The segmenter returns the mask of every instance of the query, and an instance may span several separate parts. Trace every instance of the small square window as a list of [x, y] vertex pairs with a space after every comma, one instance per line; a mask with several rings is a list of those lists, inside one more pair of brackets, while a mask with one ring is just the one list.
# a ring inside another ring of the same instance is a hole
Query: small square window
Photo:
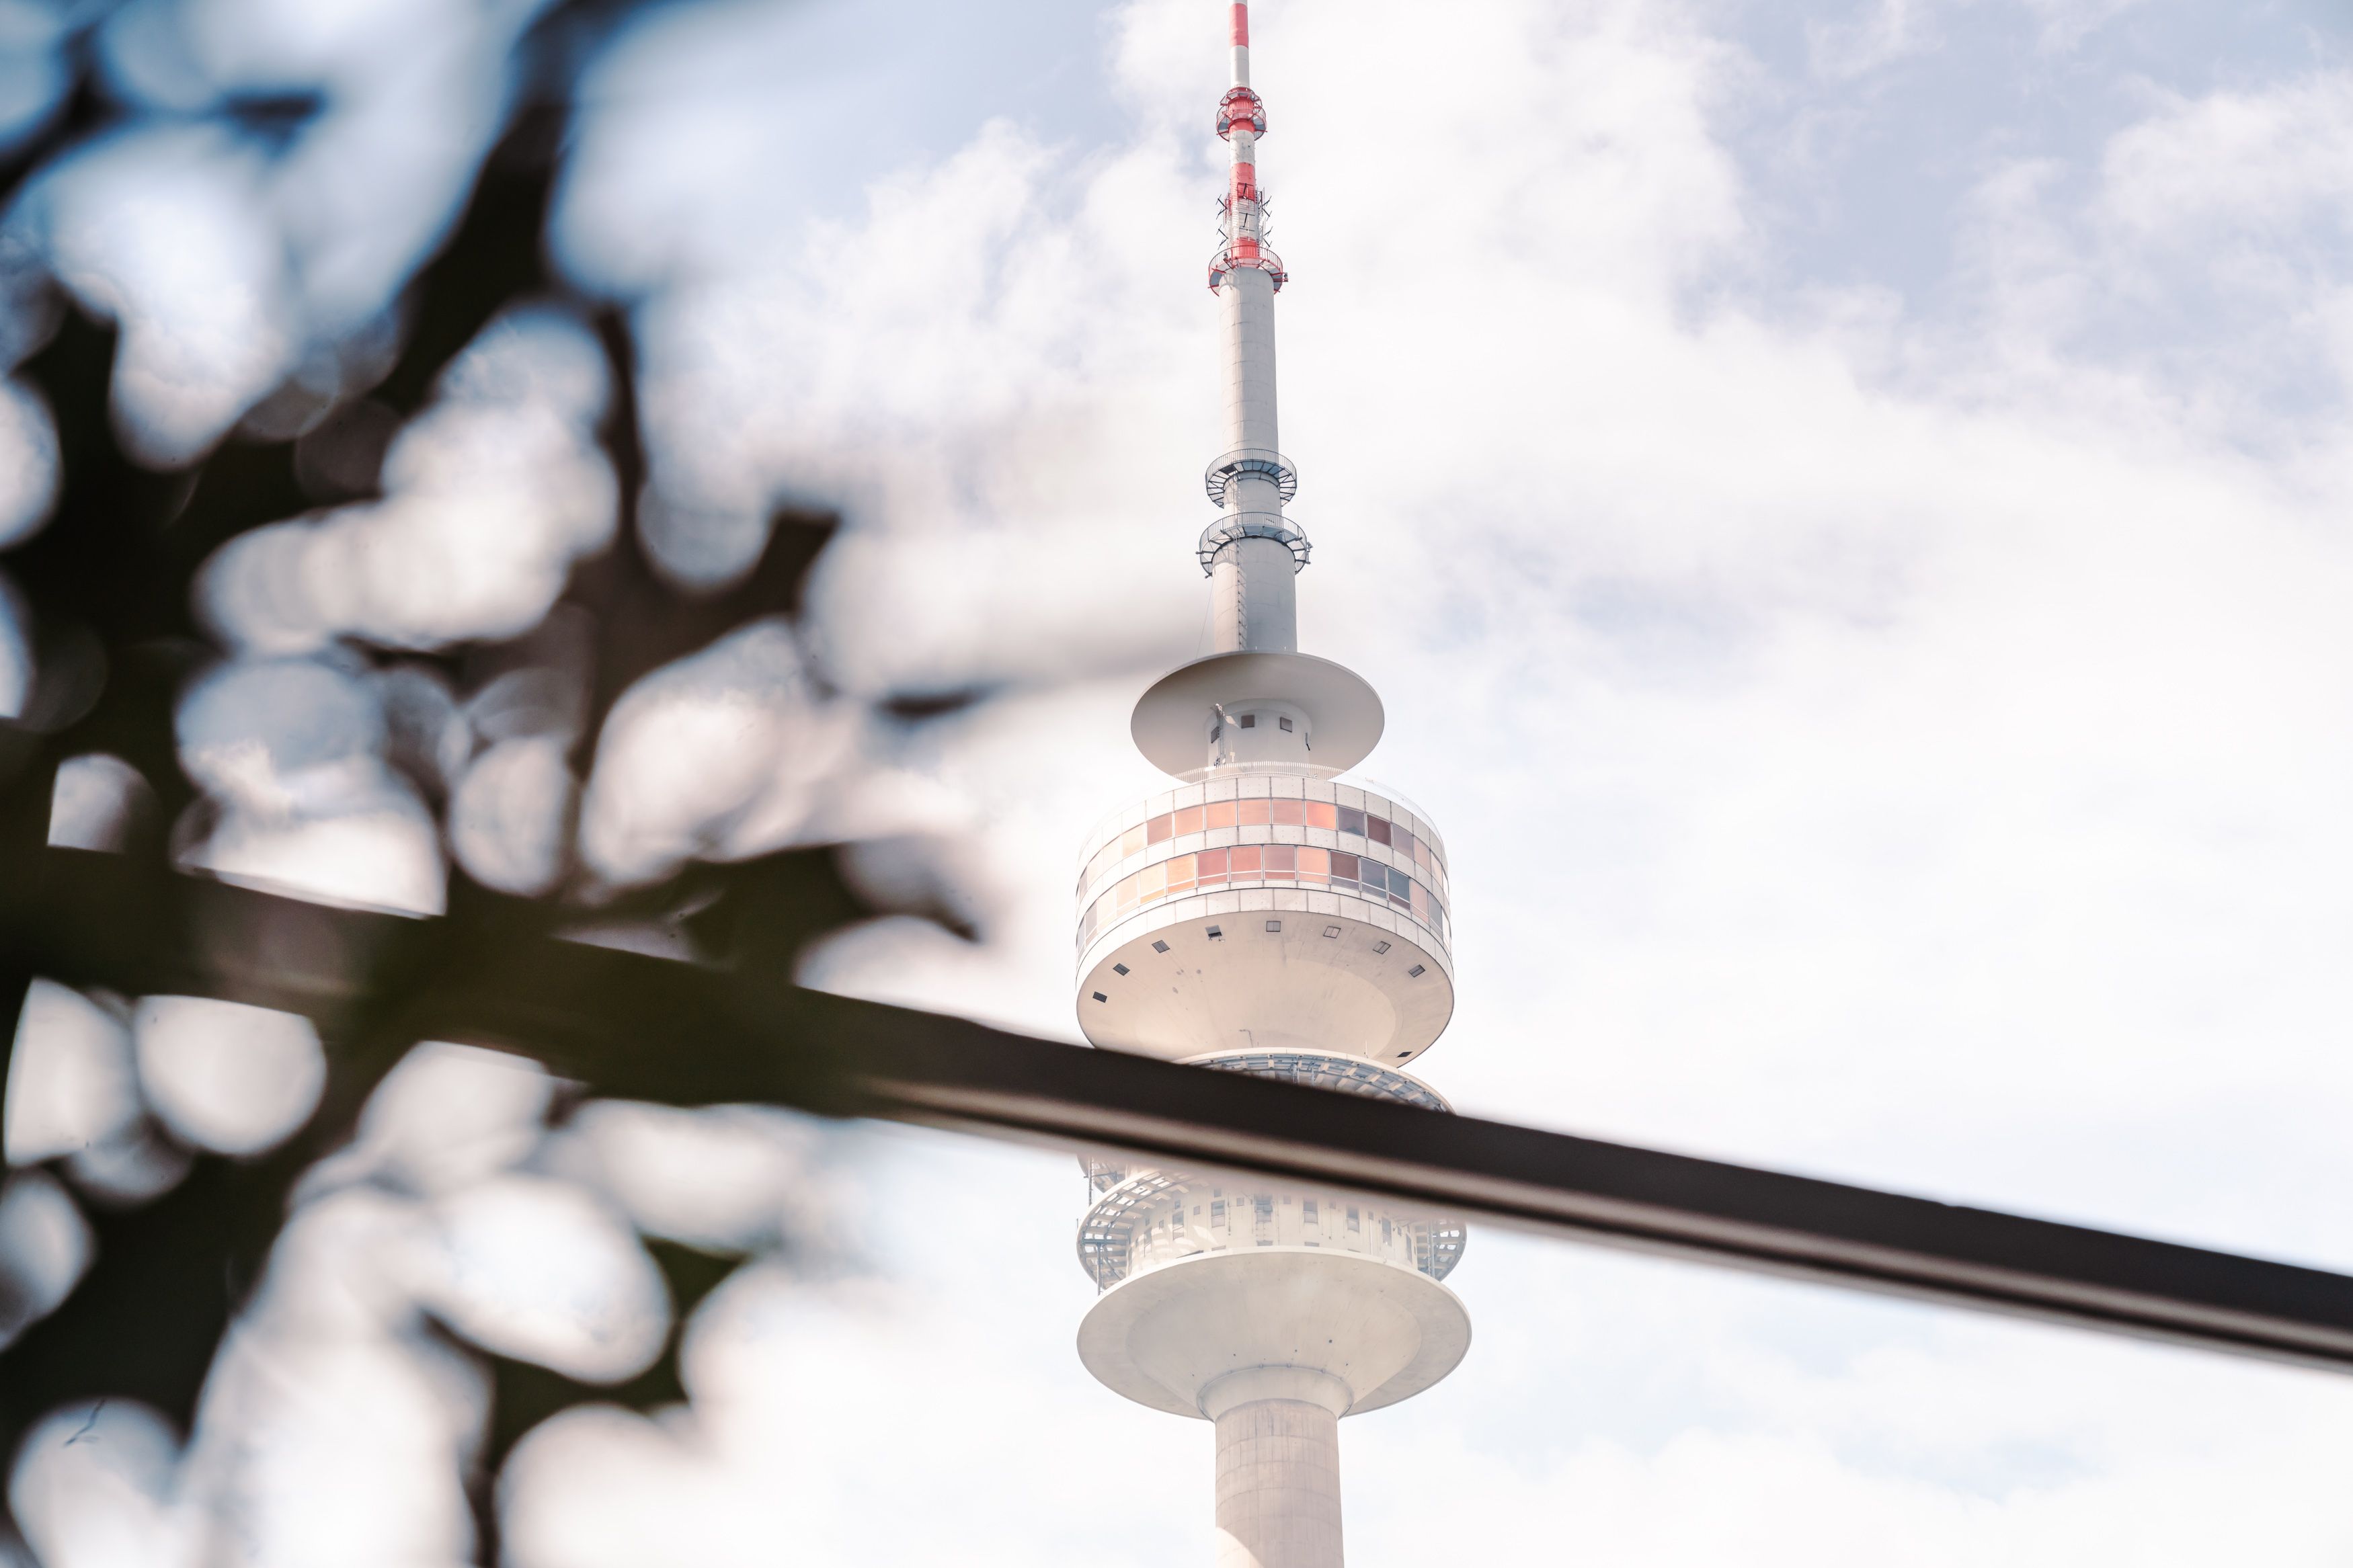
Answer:
[[1282, 928], [1282, 921], [1278, 920], [1271, 920], [1265, 922], [1265, 930], [1270, 932], [1280, 932]]
[[1386, 953], [1389, 949], [1391, 944], [1386, 941], [1379, 941], [1375, 945], [1374, 950], [1376, 953]]
[[1130, 973], [1129, 967], [1123, 963], [1115, 963], [1114, 970], [1118, 974], [1124, 975]]
[[1411, 1054], [1407, 1051], [1402, 1051], [1398, 1054], [1398, 1059], [1405, 1059]]
[[1419, 977], [1426, 972], [1426, 965], [1417, 964], [1409, 970], [1409, 977]]
[[1153, 944], [1155, 951], [1161, 953], [1166, 953], [1169, 950], [1169, 944], [1165, 941], [1155, 940]]
[[1109, 1000], [1105, 994], [1098, 991], [1092, 994], [1093, 1000], [1098, 1003], [1105, 1003]]
[[1327, 925], [1324, 929], [1323, 934], [1327, 939], [1337, 939], [1342, 933], [1342, 928], [1335, 925]]
[[1238, 727], [1243, 729], [1251, 729], [1255, 727], [1257, 715], [1253, 714], [1243, 714], [1238, 721]]
[[1213, 941], [1221, 940], [1222, 932], [1219, 927], [1214, 925], [1207, 929], [1206, 934], [1208, 939]]
[[1278, 722], [1280, 730], [1285, 732], [1294, 732], [1294, 728], [1293, 722], [1290, 718], [1279, 716]]

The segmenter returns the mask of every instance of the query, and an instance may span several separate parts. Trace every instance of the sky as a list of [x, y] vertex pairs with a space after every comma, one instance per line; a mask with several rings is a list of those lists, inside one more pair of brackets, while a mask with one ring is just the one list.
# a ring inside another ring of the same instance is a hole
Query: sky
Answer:
[[[2151, 0], [1261, 2], [1252, 16], [1276, 230], [1284, 438], [1316, 556], [1300, 584], [1303, 646], [1365, 674], [1388, 702], [1388, 734], [1364, 771], [1421, 804], [1449, 839], [1460, 1006], [1420, 1071], [1463, 1111], [2349, 1269], [2346, 951], [2352, 881], [2353, 516], [2353, 26], [2325, 5]], [[654, 13], [596, 69], [550, 242], [578, 287], [628, 301], [643, 359], [659, 556], [683, 576], [734, 570], [778, 498], [842, 506], [849, 525], [815, 584], [812, 664], [849, 696], [995, 681], [1003, 696], [923, 732], [783, 728], [745, 756], [778, 775], [856, 774], [855, 802], [778, 816], [778, 839], [856, 819], [934, 833], [984, 939], [883, 921], [831, 942], [803, 978], [1073, 1040], [1068, 887], [1083, 825], [1157, 786], [1124, 721], [1152, 676], [1205, 648], [1198, 467], [1219, 449], [1212, 247], [1221, 8], [1207, 0], [1018, 5], [706, 3]], [[1476, 1228], [1454, 1286], [1477, 1338], [1448, 1383], [1343, 1428], [1352, 1561], [1653, 1563], [2344, 1563], [2353, 1526], [2337, 1497], [2353, 1394], [2328, 1376], [1853, 1297]], [[763, 1127], [821, 1185], [839, 1278], [751, 1268], [696, 1318], [692, 1413], [580, 1415], [533, 1438], [510, 1478], [511, 1552], [526, 1568], [656, 1561], [1196, 1563], [1208, 1552], [1208, 1435], [1092, 1385], [1071, 1350], [1091, 1289], [1069, 1248], [1081, 1185], [1067, 1156], [892, 1131]], [[567, 382], [562, 326], [522, 323], [550, 448], [572, 452], [596, 397]], [[491, 584], [550, 582], [596, 539], [593, 494]], [[420, 494], [476, 418], [460, 388], [415, 438]], [[575, 1137], [508, 1156], [507, 1198], [584, 1156]], [[608, 1157], [602, 1191], [642, 1227], [682, 1225]], [[344, 1204], [317, 1236], [406, 1235], [417, 1220]], [[364, 278], [307, 306], [317, 321], [364, 312]], [[438, 1277], [402, 1287], [462, 1303], [499, 1286]], [[349, 622], [423, 638], [390, 599]], [[396, 875], [432, 882], [430, 845]]]
[[[1429, 806], [1452, 848], [1461, 1003], [1425, 1072], [1462, 1110], [2344, 1268], [2346, 1051], [2348, 597], [2348, 26], [2326, 6], [1996, 0], [1833, 5], [1512, 4], [1432, 7], [1271, 0], [1254, 10], [1254, 68], [1272, 121], [1261, 165], [1293, 280], [1281, 300], [1283, 418], [1316, 560], [1301, 583], [1303, 645], [1366, 674], [1388, 701], [1388, 737], [1366, 767]], [[989, 936], [976, 949], [899, 922], [849, 934], [810, 966], [815, 982], [1072, 1037], [1064, 887], [1077, 824], [1154, 786], [1123, 721], [1150, 673], [1202, 649], [1194, 467], [1215, 449], [1214, 313], [1198, 286], [1214, 189], [1215, 7], [1143, 0], [1094, 12], [1019, 11], [1018, 64], [958, 48], [919, 115], [879, 135], [832, 124], [814, 222], [771, 228], [765, 265], [723, 261], [773, 216], [687, 196], [657, 258], [601, 225], [707, 156], [626, 118], [608, 153], [594, 132], [558, 231], [584, 266], [668, 283], [642, 310], [666, 460], [714, 503], [802, 485], [847, 500], [857, 531], [824, 584], [828, 659], [852, 687], [1000, 678], [1016, 691], [905, 760], [964, 803]], [[1619, 1258], [1482, 1230], [1456, 1279], [1480, 1338], [1452, 1381], [1345, 1431], [1356, 1562], [2342, 1561], [2353, 1534], [2313, 1455], [2341, 1450], [2353, 1406], [2332, 1380]], [[1198, 1562], [1208, 1500], [1206, 1437], [1120, 1410], [1068, 1368], [1060, 1249], [1013, 1217], [1050, 1205], [1051, 1164], [932, 1148], [903, 1276], [935, 1310], [1006, 1325], [949, 1376], [926, 1358], [924, 1408], [926, 1472], [959, 1471], [1011, 1426], [1023, 1450], [987, 1508], [927, 1510], [995, 1543], [1058, 1522], [1050, 1560]], [[671, 70], [726, 13], [682, 12], [612, 67], [613, 91]], [[1040, 1480], [1035, 1453], [1117, 1451], [1116, 1482]], [[1022, 1394], [986, 1394], [1017, 1344]], [[902, 37], [911, 10], [860, 17]]]

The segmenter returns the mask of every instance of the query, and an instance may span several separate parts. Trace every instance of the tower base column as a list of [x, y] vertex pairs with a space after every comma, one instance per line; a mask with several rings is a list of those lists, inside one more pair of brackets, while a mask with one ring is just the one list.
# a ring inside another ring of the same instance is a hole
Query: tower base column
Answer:
[[1233, 1405], [1216, 1415], [1216, 1568], [1343, 1568], [1336, 1413], [1328, 1405], [1291, 1398], [1269, 1398]]

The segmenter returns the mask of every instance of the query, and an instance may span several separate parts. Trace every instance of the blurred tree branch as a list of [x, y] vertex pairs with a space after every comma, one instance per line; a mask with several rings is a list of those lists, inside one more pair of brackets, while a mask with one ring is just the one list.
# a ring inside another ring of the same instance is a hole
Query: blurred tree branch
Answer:
[[[0, 1022], [14, 1024], [31, 979], [218, 995], [227, 972], [240, 997], [314, 1016], [330, 1048], [327, 1090], [305, 1129], [266, 1157], [245, 1163], [199, 1153], [188, 1176], [152, 1202], [94, 1209], [97, 1262], [61, 1308], [0, 1351], [0, 1454], [43, 1412], [78, 1399], [120, 1395], [147, 1402], [186, 1428], [223, 1336], [266, 1262], [301, 1173], [349, 1139], [366, 1098], [412, 1043], [462, 1028], [522, 1040], [563, 1025], [532, 999], [588, 983], [599, 1005], [647, 1029], [633, 1062], [597, 1059], [607, 1089], [684, 1104], [743, 1095], [755, 1079], [674, 1044], [709, 1004], [676, 984], [685, 967], [553, 940], [583, 911], [568, 899], [518, 900], [452, 874], [446, 917], [420, 921], [332, 910], [189, 878], [170, 865], [172, 835], [153, 831], [108, 856], [47, 847], [58, 765], [93, 751], [122, 758], [153, 788], [162, 825], [185, 824], [206, 806], [175, 739], [175, 704], [194, 676], [218, 658], [192, 603], [196, 574], [228, 540], [313, 507], [297, 469], [298, 441], [237, 431], [181, 472], [144, 468], [124, 450], [111, 405], [120, 329], [85, 312], [52, 283], [58, 325], [18, 373], [46, 398], [58, 429], [61, 485], [47, 527], [0, 559], [31, 609], [37, 677], [25, 713], [0, 723]], [[571, 88], [635, 0], [577, 0], [545, 11], [521, 44], [514, 104], [449, 235], [407, 288], [399, 350], [375, 385], [343, 389], [406, 418], [424, 408], [447, 368], [500, 313], [520, 301], [568, 295], [545, 252], [546, 216], [565, 155]], [[720, 593], [688, 595], [651, 570], [634, 525], [648, 470], [638, 420], [635, 353], [626, 311], [612, 302], [574, 301], [592, 321], [608, 363], [612, 396], [598, 437], [619, 490], [617, 542], [576, 568], [557, 612], [588, 626], [594, 674], [573, 761], [585, 763], [615, 701], [642, 677], [758, 618], [797, 616], [806, 576], [836, 527], [831, 516], [782, 513], [754, 571]], [[602, 894], [601, 918], [670, 919], [761, 998], [783, 995], [797, 952], [829, 931], [880, 911], [842, 877], [833, 850], [817, 847], [728, 865], [694, 864], [652, 885]], [[40, 172], [127, 116], [107, 89], [92, 36], [102, 9], [67, 42], [76, 79], [60, 112], [0, 171], [0, 193], [12, 201]], [[493, 1358], [496, 1408], [475, 1491], [483, 1551], [496, 1556], [488, 1479], [527, 1425], [593, 1392], [555, 1374]], [[225, 117], [282, 140], [298, 137], [318, 101], [298, 96], [223, 105]], [[682, 1312], [714, 1285], [729, 1265], [672, 1246], [656, 1251]], [[528, 637], [513, 646], [459, 645], [423, 657], [452, 676], [530, 654]], [[669, 1356], [632, 1384], [596, 1394], [649, 1402], [681, 1397]], [[905, 718], [940, 717], [970, 697], [918, 700]], [[621, 991], [579, 972], [631, 976]]]

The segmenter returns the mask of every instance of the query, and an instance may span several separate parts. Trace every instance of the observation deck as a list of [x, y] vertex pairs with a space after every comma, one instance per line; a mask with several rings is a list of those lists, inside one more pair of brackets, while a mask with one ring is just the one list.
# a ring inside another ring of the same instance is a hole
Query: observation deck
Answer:
[[1414, 1058], [1442, 1032], [1453, 1006], [1447, 864], [1442, 841], [1426, 818], [1392, 797], [1303, 769], [1256, 767], [1229, 770], [1155, 795], [1100, 826], [1086, 843], [1078, 885], [1078, 1014], [1082, 1029], [1095, 1045], [1179, 1060], [1256, 1050], [1321, 1052], [1395, 1066]]
[[[1293, 1185], [1259, 1184], [1229, 1174], [1211, 1179], [1099, 1159], [1084, 1163], [1094, 1201], [1080, 1223], [1077, 1246], [1081, 1264], [1104, 1291], [1134, 1275], [1196, 1255], [1237, 1248], [1329, 1249], [1370, 1258], [1443, 1281], [1461, 1257], [1467, 1234], [1461, 1219], [1408, 1213], [1401, 1205], [1336, 1191], [1311, 1193]], [[1451, 1111], [1441, 1095], [1410, 1074], [1355, 1057], [1324, 1052], [1254, 1051], [1218, 1055], [1187, 1064], [1406, 1103], [1441, 1115]]]
[[[1426, 1388], [1450, 1372], [1469, 1347], [1469, 1319], [1443, 1281], [1462, 1257], [1466, 1237], [1462, 1221], [1341, 1190], [1220, 1174], [1211, 1177], [1096, 1160], [1086, 1166], [1093, 1202], [1078, 1226], [1077, 1256], [1100, 1292], [1080, 1331], [1080, 1355], [1098, 1378], [1133, 1400], [1176, 1414], [1209, 1416], [1250, 1378], [1317, 1388], [1335, 1416], [1384, 1406]], [[1445, 1114], [1444, 1099], [1412, 1076], [1345, 1053], [1253, 1051], [1220, 1055], [1196, 1063], [1400, 1101]]]

